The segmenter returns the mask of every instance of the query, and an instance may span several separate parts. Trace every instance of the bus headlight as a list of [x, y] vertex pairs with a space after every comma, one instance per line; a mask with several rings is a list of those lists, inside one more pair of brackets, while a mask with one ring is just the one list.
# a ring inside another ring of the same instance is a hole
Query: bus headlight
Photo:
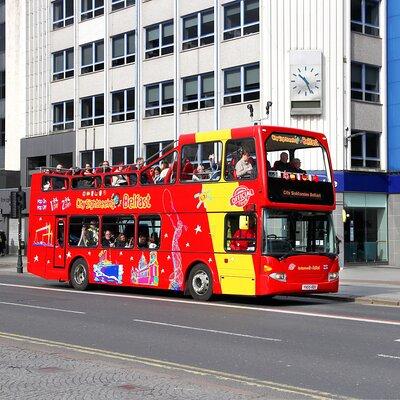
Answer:
[[282, 272], [275, 272], [269, 275], [272, 279], [283, 282], [286, 282], [286, 273]]
[[328, 274], [328, 281], [333, 281], [338, 279], [339, 277], [339, 273], [337, 272], [332, 272]]

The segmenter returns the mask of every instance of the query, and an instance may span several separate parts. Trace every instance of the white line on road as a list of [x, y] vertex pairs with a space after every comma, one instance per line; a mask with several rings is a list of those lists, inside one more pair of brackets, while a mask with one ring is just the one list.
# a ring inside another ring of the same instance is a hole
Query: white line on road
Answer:
[[400, 339], [396, 339], [395, 342], [400, 342]]
[[197, 307], [214, 307], [234, 309], [251, 311], [255, 312], [256, 311], [268, 313], [272, 313], [322, 318], [340, 320], [345, 320], [355, 322], [369, 323], [385, 325], [400, 326], [400, 321], [382, 320], [335, 315], [286, 310], [264, 307], [254, 307], [241, 305], [225, 304], [209, 302], [197, 302], [190, 300], [174, 299], [163, 297], [140, 295], [120, 294], [100, 292], [78, 291], [69, 289], [38, 287], [34, 286], [0, 283], [0, 286], [13, 287], [17, 288], [50, 291], [65, 293], [74, 293], [75, 296], [82, 295], [87, 295], [108, 297], [123, 298], [135, 300], [153, 301], [167, 303], [176, 303], [185, 304]]
[[377, 356], [379, 357], [386, 358], [395, 359], [399, 359], [400, 361], [400, 356], [396, 356], [383, 354], [379, 354]]
[[4, 302], [0, 301], [0, 304], [15, 306], [25, 307], [32, 308], [47, 310], [54, 311], [64, 312], [69, 313], [82, 314], [86, 314], [85, 312], [69, 310], [55, 308], [51, 308], [47, 307], [30, 305], [24, 304], [14, 303], [8, 302]]
[[215, 330], [195, 327], [165, 323], [161, 322], [144, 320], [138, 319], [134, 319], [135, 322], [139, 322], [149, 324], [150, 324], [173, 327], [178, 328], [198, 331], [202, 331], [219, 334], [249, 338], [254, 339], [269, 341], [281, 342], [282, 340], [280, 339], [264, 337], [255, 336], [224, 331]]

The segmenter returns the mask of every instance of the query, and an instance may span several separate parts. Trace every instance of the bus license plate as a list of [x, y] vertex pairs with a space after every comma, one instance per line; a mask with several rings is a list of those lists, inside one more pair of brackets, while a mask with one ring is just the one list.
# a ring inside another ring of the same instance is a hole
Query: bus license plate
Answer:
[[317, 290], [318, 289], [318, 285], [316, 284], [303, 284], [302, 286], [302, 290], [305, 291]]

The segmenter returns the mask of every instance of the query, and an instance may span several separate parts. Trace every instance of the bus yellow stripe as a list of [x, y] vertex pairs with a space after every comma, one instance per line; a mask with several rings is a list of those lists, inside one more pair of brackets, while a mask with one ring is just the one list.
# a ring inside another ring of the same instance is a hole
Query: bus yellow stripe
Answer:
[[219, 130], [209, 131], [199, 132], [195, 134], [195, 139], [197, 143], [200, 142], [206, 142], [219, 140], [220, 141], [231, 139], [231, 129], [221, 129], [223, 130]]

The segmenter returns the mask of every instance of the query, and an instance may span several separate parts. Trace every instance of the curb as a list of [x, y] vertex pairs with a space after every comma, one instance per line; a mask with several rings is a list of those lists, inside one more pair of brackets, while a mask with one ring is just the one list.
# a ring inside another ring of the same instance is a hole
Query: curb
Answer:
[[344, 302], [351, 302], [359, 304], [372, 305], [392, 306], [397, 307], [395, 306], [400, 306], [400, 299], [383, 299], [372, 297], [364, 297], [360, 296], [360, 297], [355, 296], [335, 295], [319, 295], [317, 294], [315, 295], [302, 296], [302, 297], [317, 298], [329, 300], [334, 300]]

